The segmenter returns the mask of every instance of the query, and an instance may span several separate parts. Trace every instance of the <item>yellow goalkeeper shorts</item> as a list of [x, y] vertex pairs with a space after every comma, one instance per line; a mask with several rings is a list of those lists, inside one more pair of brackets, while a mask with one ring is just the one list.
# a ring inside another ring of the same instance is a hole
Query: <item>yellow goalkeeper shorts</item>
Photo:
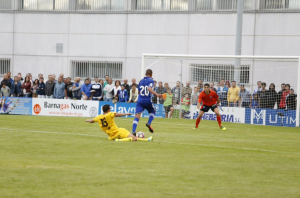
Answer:
[[113, 140], [117, 138], [120, 139], [127, 138], [130, 133], [129, 131], [124, 128], [119, 128], [118, 132], [115, 133], [107, 139], [112, 140]]

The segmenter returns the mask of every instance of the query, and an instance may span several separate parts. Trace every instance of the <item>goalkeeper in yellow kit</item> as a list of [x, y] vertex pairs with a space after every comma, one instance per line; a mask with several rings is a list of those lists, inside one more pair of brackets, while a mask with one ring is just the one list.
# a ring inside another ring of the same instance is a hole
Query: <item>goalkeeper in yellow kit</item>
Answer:
[[98, 122], [101, 129], [109, 136], [108, 140], [123, 141], [153, 141], [152, 137], [151, 135], [148, 139], [138, 138], [133, 135], [127, 130], [124, 128], [118, 128], [114, 121], [115, 116], [116, 117], [122, 117], [128, 115], [133, 115], [129, 113], [116, 113], [110, 112], [110, 105], [104, 105], [102, 108], [103, 112], [104, 113], [99, 115], [93, 119], [89, 119], [85, 121], [91, 123]]

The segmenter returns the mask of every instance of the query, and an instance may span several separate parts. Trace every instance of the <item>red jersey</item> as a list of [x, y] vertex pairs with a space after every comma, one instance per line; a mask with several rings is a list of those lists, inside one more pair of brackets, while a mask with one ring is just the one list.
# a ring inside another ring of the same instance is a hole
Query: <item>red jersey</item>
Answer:
[[217, 104], [217, 100], [219, 97], [215, 91], [210, 90], [209, 93], [210, 94], [206, 94], [203, 90], [200, 94], [198, 99], [198, 103], [202, 103], [200, 102], [203, 101], [203, 105], [206, 106], [211, 106], [215, 104]]

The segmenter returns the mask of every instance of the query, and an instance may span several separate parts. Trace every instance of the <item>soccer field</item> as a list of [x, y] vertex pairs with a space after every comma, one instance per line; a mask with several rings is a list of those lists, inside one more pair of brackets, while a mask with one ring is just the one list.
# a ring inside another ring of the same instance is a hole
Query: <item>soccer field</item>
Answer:
[[[0, 187], [1, 197], [149, 197], [273, 197], [300, 197], [300, 132], [299, 128], [289, 128], [226, 123], [222, 123], [228, 131], [220, 131], [216, 121], [201, 121], [199, 130], [192, 130], [195, 120], [163, 119], [155, 119], [152, 126], [155, 130], [153, 142], [120, 142], [108, 141], [105, 133], [101, 131], [98, 124], [84, 123], [85, 118], [0, 115]], [[120, 118], [115, 120], [118, 126], [131, 130], [133, 119], [125, 118]], [[150, 136], [145, 126], [146, 118], [139, 121], [138, 130], [145, 132], [146, 137]]]

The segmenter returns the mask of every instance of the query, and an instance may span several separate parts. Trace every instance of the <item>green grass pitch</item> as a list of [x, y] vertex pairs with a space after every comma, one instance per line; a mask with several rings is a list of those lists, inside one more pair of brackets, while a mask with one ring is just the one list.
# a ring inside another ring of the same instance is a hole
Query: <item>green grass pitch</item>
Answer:
[[[126, 197], [130, 198], [143, 197], [237, 197], [300, 197], [300, 129], [227, 123], [222, 123], [228, 131], [220, 131], [216, 121], [201, 121], [199, 130], [192, 130], [195, 120], [163, 119], [155, 119], [152, 125], [155, 130], [153, 142], [116, 142], [107, 140], [106, 134], [101, 131], [97, 123], [91, 124], [84, 122], [85, 118], [24, 116], [0, 115], [0, 197], [52, 197]], [[119, 127], [126, 128], [131, 132], [132, 118], [119, 118], [115, 120]], [[150, 134], [145, 126], [146, 118], [139, 121], [138, 130], [144, 131], [147, 138]]]

